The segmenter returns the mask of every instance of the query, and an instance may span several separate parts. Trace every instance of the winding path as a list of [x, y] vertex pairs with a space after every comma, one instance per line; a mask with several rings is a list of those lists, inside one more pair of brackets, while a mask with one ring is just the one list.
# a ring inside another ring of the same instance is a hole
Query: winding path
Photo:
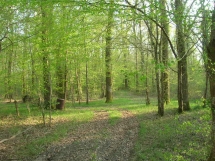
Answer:
[[38, 157], [35, 161], [96, 161], [132, 161], [132, 153], [136, 139], [137, 139], [139, 125], [138, 120], [135, 115], [128, 111], [124, 110], [120, 110], [122, 113], [122, 118], [118, 120], [118, 122], [114, 125], [109, 125], [108, 120], [109, 115], [107, 111], [96, 111], [93, 121], [83, 124], [82, 124], [76, 129], [68, 134], [68, 136], [59, 142], [54, 144], [47, 149], [43, 154]]

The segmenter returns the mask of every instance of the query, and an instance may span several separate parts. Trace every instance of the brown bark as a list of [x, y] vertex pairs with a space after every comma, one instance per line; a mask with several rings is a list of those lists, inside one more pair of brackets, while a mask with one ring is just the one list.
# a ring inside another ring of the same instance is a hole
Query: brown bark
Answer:
[[[164, 67], [162, 70], [161, 75], [161, 82], [163, 97], [163, 103], [164, 103], [168, 104], [170, 101], [169, 84], [169, 79], [168, 62], [169, 57], [168, 46], [168, 42], [167, 38], [162, 30], [161, 35], [161, 43], [162, 47], [161, 51], [162, 57], [162, 63]], [[162, 11], [161, 12], [162, 17], [161, 19], [161, 23], [163, 26], [164, 30], [165, 30], [167, 35], [169, 35], [168, 17], [166, 11], [166, 0], [161, 0], [161, 7]]]
[[149, 89], [148, 82], [148, 55], [149, 55], [147, 51], [147, 58], [146, 63], [146, 67], [145, 71], [146, 69], [146, 74], [145, 87], [146, 103], [146, 105], [149, 105], [150, 103], [149, 92], [148, 87]]
[[[106, 35], [106, 47], [105, 56], [106, 72], [106, 103], [108, 103], [112, 102], [112, 78], [111, 55], [112, 40], [111, 35], [112, 37], [113, 18], [113, 10], [110, 5], [109, 7], [108, 16], [108, 21]], [[111, 3], [109, 4], [113, 4], [113, 2], [115, 1], [111, 0]]]
[[20, 116], [18, 107], [18, 103], [15, 99], [14, 103], [16, 111], [17, 116]]
[[[135, 74], [135, 82], [136, 92], [139, 92], [139, 80], [138, 65], [138, 52], [136, 47], [135, 49], [135, 71], [136, 69]], [[135, 43], [138, 44], [137, 34], [136, 29], [136, 24], [135, 19], [132, 24], [132, 26], [133, 32], [135, 36], [134, 40], [135, 38]], [[137, 47], [139, 46], [135, 46]]]
[[58, 98], [57, 101], [56, 105], [56, 109], [61, 110], [63, 110], [65, 105], [65, 99], [62, 99]]
[[128, 79], [128, 75], [127, 70], [128, 70], [127, 63], [127, 51], [124, 51], [124, 71], [125, 69], [124, 76], [124, 87], [125, 89], [129, 89], [129, 86], [128, 81], [129, 83]]
[[207, 48], [208, 50], [208, 66], [210, 87], [211, 103], [211, 110], [212, 118], [211, 135], [211, 140], [212, 146], [209, 158], [208, 157], [208, 161], [215, 161], [215, 71], [214, 73], [215, 65], [215, 6], [214, 8], [212, 17], [212, 21], [211, 32], [210, 41]]
[[80, 65], [77, 65], [78, 69], [76, 68], [75, 72], [76, 70], [76, 76], [77, 88], [76, 92], [77, 90], [77, 99], [80, 105], [82, 98], [82, 91], [81, 76]]
[[178, 61], [178, 107], [178, 112], [182, 114], [183, 110], [190, 110], [190, 108], [188, 96], [188, 84], [187, 65], [187, 57], [185, 49], [184, 33], [182, 19], [183, 21], [183, 13], [184, 11], [183, 6], [183, 2], [180, 0], [175, 0], [175, 5], [176, 13], [175, 11], [176, 25], [176, 29], [177, 43]]
[[13, 52], [12, 50], [11, 53], [8, 54], [8, 58], [7, 71], [7, 80], [6, 78], [7, 82], [6, 80], [7, 91], [7, 95], [6, 93], [5, 98], [9, 99], [11, 103], [12, 97], [13, 99], [12, 89], [11, 76], [12, 70], [13, 56], [12, 52]]
[[203, 17], [202, 20], [201, 24], [202, 38], [202, 52], [203, 50], [202, 56], [204, 61], [205, 73], [205, 88], [203, 96], [203, 107], [207, 107], [207, 103], [208, 95], [207, 97], [208, 92], [209, 82], [209, 77], [207, 71], [208, 71], [208, 67], [207, 50], [207, 46], [209, 39], [209, 35], [208, 31], [209, 25], [209, 20], [208, 22], [207, 17], [209, 17], [208, 9], [207, 11], [205, 8], [204, 2], [206, 1], [203, 0], [201, 4], [202, 16]]
[[41, 7], [42, 17], [42, 37], [41, 35], [42, 43], [42, 55], [43, 73], [43, 83], [44, 89], [43, 93], [44, 99], [44, 108], [48, 109], [50, 106], [50, 101], [51, 89], [49, 80], [50, 80], [49, 63], [49, 54], [47, 50], [48, 38], [48, 29], [47, 29], [49, 25], [50, 25], [48, 20], [46, 8], [48, 7], [43, 7], [47, 5], [47, 4], [43, 3]]
[[66, 71], [66, 60], [61, 60], [58, 58], [56, 74], [57, 74], [57, 89], [56, 93], [58, 98], [63, 99], [67, 98], [66, 97], [66, 80], [67, 76]]

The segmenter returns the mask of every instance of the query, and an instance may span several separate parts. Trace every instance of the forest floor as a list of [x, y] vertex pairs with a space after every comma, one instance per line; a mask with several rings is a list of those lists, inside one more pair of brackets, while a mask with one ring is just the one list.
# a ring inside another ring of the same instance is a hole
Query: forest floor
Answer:
[[14, 104], [9, 103], [0, 103], [0, 161], [26, 161], [30, 160], [39, 161], [142, 161], [155, 161], [159, 160], [164, 161], [176, 160], [174, 161], [185, 160], [205, 160], [208, 154], [209, 145], [208, 141], [210, 137], [210, 111], [207, 109], [202, 109], [199, 102], [191, 103], [192, 111], [179, 115], [177, 113], [177, 104], [173, 101], [165, 110], [165, 116], [160, 118], [157, 114], [157, 110], [156, 101], [149, 106], [146, 106], [142, 97], [134, 95], [130, 93], [123, 92], [119, 92], [113, 103], [109, 104], [105, 104], [103, 100], [91, 102], [90, 105], [80, 104], [82, 105], [71, 106], [68, 104], [66, 109], [62, 111], [52, 111], [52, 124], [50, 128], [48, 125], [48, 111], [47, 114], [47, 126], [43, 126], [41, 112], [36, 108], [31, 108], [31, 113], [26, 109], [25, 104], [20, 103], [20, 117], [15, 116]]
[[132, 155], [132, 151], [134, 148], [135, 142], [138, 136], [138, 130], [139, 124], [138, 120], [131, 112], [123, 110], [121, 112], [123, 117], [114, 125], [110, 125], [108, 121], [109, 114], [108, 111], [102, 110], [104, 111], [95, 111], [95, 118], [90, 122], [82, 124], [76, 129], [69, 132], [67, 136], [59, 142], [54, 144], [47, 149], [46, 152], [36, 159], [35, 161], [46, 161], [50, 160], [55, 161], [105, 161], [107, 160], [112, 161], [131, 161]]

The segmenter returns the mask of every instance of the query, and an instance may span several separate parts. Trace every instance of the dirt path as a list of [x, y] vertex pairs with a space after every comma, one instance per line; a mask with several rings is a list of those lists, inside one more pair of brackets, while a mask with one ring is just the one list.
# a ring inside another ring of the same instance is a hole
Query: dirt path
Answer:
[[68, 134], [68, 136], [59, 142], [55, 144], [48, 148], [46, 152], [45, 152], [34, 161], [131, 161], [132, 155], [132, 151], [134, 147], [134, 144], [138, 134], [138, 126], [139, 126], [137, 118], [129, 111], [122, 111], [122, 118], [114, 125], [110, 125], [108, 122], [108, 111], [96, 111], [94, 120], [88, 123], [80, 125], [77, 129]]

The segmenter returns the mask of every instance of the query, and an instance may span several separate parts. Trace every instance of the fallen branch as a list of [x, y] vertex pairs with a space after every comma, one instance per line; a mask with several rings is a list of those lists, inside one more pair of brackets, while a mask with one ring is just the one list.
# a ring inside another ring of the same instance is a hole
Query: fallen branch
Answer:
[[24, 133], [32, 128], [32, 126], [30, 127], [25, 130], [21, 132], [19, 131], [18, 133], [7, 139], [4, 139], [0, 141], [0, 144], [6, 141], [13, 139], [19, 135]]

